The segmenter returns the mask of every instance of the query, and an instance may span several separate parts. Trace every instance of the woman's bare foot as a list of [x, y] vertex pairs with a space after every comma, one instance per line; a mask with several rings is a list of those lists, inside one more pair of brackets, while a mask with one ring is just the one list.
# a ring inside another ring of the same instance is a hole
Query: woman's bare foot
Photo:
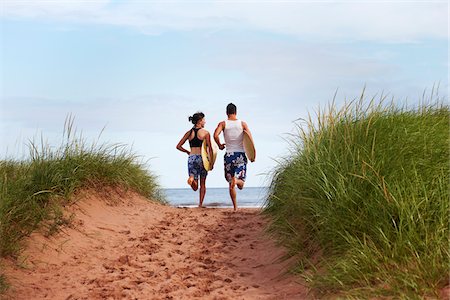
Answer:
[[193, 190], [196, 191], [197, 191], [198, 187], [197, 181], [193, 178], [195, 177], [189, 177], [189, 178], [187, 182], [189, 186], [190, 185]]

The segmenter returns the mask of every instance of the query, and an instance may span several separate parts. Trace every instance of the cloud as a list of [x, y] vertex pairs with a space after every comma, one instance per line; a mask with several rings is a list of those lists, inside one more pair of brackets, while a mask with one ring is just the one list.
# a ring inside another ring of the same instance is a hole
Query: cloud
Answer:
[[276, 33], [321, 40], [337, 40], [341, 39], [386, 41], [395, 42], [408, 42], [426, 38], [448, 38], [448, 2], [429, 2], [399, 1], [381, 2], [365, 1], [357, 2], [341, 1], [312, 3], [314, 2], [238, 2], [234, 1], [192, 2], [129, 1], [125, 2], [101, 1], [31, 1], [7, 0], [2, 2], [1, 16], [5, 18], [23, 18], [49, 21], [97, 24], [129, 27], [148, 34], [159, 34], [169, 31], [186, 31], [203, 30], [211, 32], [219, 30], [251, 30]]
[[[383, 78], [391, 80], [401, 72], [401, 67], [392, 65], [390, 56], [394, 58], [399, 52], [383, 50], [381, 54], [375, 47], [362, 51], [353, 44], [348, 44], [296, 43], [252, 39], [252, 41], [238, 40], [231, 45], [217, 38], [215, 49], [221, 49], [217, 55], [210, 57], [207, 62], [213, 68], [242, 73], [244, 79], [240, 79], [230, 84], [230, 89], [235, 89], [258, 98], [277, 99], [277, 103], [288, 105], [298, 101], [308, 95], [315, 95], [328, 100], [333, 93], [335, 89], [343, 85], [357, 84], [357, 89], [361, 90], [365, 82], [375, 79]], [[311, 99], [306, 102], [317, 102]], [[325, 90], [324, 86], [329, 86]]]
[[30, 97], [1, 97], [0, 102], [3, 115], [2, 122], [7, 123], [21, 120], [21, 128], [38, 128], [46, 130], [55, 130], [60, 131], [65, 117], [70, 114], [74, 116], [82, 127], [98, 130], [106, 125], [110, 130], [133, 131], [148, 130], [154, 132], [168, 129], [161, 124], [169, 124], [181, 118], [187, 123], [188, 111], [193, 100], [185, 96], [156, 94], [122, 98], [97, 98], [81, 102], [69, 101], [65, 99]]

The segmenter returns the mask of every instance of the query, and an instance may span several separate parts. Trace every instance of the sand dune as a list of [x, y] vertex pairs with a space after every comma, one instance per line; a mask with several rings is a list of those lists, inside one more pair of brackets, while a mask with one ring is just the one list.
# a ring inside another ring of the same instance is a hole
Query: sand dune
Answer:
[[256, 209], [242, 209], [237, 213], [232, 213], [230, 209], [209, 208], [205, 209], [174, 208], [152, 203], [135, 194], [109, 190], [104, 198], [89, 192], [79, 196], [81, 200], [66, 210], [73, 218], [71, 225], [49, 239], [38, 233], [31, 236], [24, 251], [17, 260], [4, 260], [7, 275], [12, 286], [7, 295], [7, 299], [218, 299], [308, 299], [308, 291], [298, 278], [285, 273], [287, 262], [279, 259], [285, 252], [263, 231], [268, 222]]

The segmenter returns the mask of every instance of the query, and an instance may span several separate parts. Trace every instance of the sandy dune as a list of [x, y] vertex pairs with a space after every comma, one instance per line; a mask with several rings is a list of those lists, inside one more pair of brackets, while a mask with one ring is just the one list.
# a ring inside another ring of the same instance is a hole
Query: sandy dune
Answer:
[[297, 278], [284, 272], [288, 263], [278, 260], [285, 253], [263, 232], [268, 221], [255, 209], [242, 209], [235, 214], [229, 209], [197, 209], [173, 208], [151, 203], [135, 194], [107, 191], [107, 197], [93, 196], [91, 192], [80, 196], [81, 200], [66, 210], [73, 218], [72, 225], [48, 239], [37, 233], [32, 235], [28, 241], [28, 247], [16, 261], [9, 260], [3, 261], [11, 286], [6, 299], [220, 299], [309, 299], [308, 291]]

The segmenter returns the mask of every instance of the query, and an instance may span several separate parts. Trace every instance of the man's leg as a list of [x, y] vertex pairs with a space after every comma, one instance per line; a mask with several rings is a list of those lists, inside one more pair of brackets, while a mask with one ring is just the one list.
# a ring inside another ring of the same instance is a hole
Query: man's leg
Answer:
[[227, 181], [229, 184], [229, 192], [231, 200], [232, 200], [234, 211], [237, 211], [236, 191], [235, 188], [236, 184], [235, 171], [235, 157], [234, 153], [226, 153], [224, 157], [224, 167], [225, 177]]
[[236, 165], [236, 172], [237, 174], [235, 175], [236, 179], [236, 183], [237, 187], [241, 190], [243, 189], [245, 183], [246, 173], [247, 159], [244, 153], [243, 152], [239, 158], [244, 163], [240, 163], [237, 167]]
[[240, 179], [236, 179], [236, 181], [235, 179], [237, 187], [241, 190], [243, 189], [245, 183], [244, 181]]
[[236, 186], [235, 180], [236, 182], [235, 177], [232, 177], [231, 181], [229, 183], [229, 191], [230, 195], [233, 205], [234, 211], [237, 211], [236, 195], [235, 184]]

